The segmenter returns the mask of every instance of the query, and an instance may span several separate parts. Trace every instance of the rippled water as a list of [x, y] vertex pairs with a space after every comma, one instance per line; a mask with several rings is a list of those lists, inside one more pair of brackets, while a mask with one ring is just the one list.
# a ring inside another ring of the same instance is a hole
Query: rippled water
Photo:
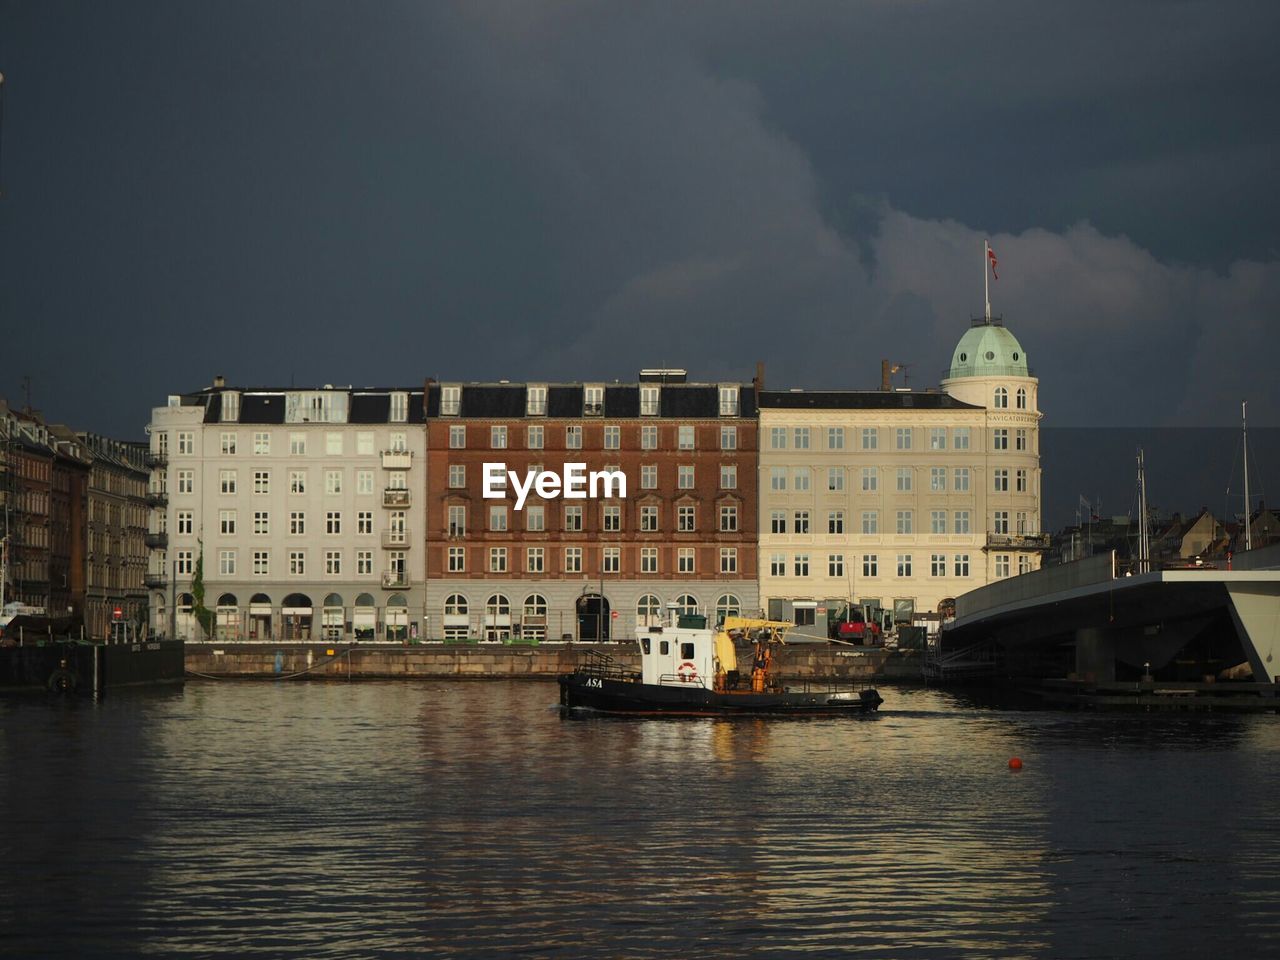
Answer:
[[[1280, 718], [998, 711], [933, 690], [889, 687], [880, 717], [801, 720], [634, 720], [561, 718], [554, 683], [500, 682], [192, 683], [181, 692], [114, 696], [99, 704], [34, 698], [0, 701], [0, 760], [4, 801], [0, 848], [0, 953], [17, 957], [202, 956], [334, 958], [412, 956], [721, 957], [825, 956], [964, 957], [1260, 957], [1280, 948]], [[1006, 767], [1013, 754], [1026, 762], [1020, 773]]]

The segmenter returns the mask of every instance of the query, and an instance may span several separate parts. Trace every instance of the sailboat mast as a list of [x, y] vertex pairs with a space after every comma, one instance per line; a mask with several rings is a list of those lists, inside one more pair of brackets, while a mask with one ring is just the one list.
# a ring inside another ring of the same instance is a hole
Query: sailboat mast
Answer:
[[1139, 522], [1138, 573], [1150, 572], [1150, 544], [1145, 479], [1145, 469], [1144, 452], [1140, 447], [1137, 456], [1139, 491], [1139, 509], [1140, 513]]
[[1251, 507], [1248, 476], [1247, 425], [1247, 401], [1242, 401], [1242, 430], [1244, 474], [1244, 498], [1245, 502], [1244, 517], [1245, 534], [1244, 541], [1246, 551], [1252, 550], [1252, 545], [1250, 524], [1251, 514]]

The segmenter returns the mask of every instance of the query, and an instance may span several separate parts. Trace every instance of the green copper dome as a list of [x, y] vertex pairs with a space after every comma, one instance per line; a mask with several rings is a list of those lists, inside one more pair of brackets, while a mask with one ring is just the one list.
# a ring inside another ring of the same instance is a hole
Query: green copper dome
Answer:
[[963, 335], [954, 351], [948, 378], [1000, 376], [1029, 377], [1029, 372], [1025, 353], [1018, 341], [1007, 329], [1000, 325], [984, 323], [973, 327]]

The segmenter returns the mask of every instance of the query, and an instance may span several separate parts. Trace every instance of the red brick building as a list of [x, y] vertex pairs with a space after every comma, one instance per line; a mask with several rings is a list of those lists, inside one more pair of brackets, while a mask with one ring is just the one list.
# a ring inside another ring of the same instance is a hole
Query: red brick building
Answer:
[[45, 609], [51, 617], [82, 616], [85, 598], [85, 511], [89, 464], [80, 442], [57, 437], [36, 413], [11, 411], [7, 405], [0, 409], [2, 423], [3, 469], [0, 486], [4, 499], [0, 533], [7, 541], [5, 600]]
[[[659, 620], [669, 605], [715, 615], [758, 609], [756, 483], [757, 436], [755, 384], [687, 382], [683, 371], [646, 371], [632, 384], [432, 384], [427, 402], [427, 603], [429, 635], [451, 639], [523, 637], [597, 639], [634, 637], [638, 628]], [[510, 482], [501, 497], [485, 497], [485, 464], [500, 464], [526, 486], [530, 473], [547, 472], [541, 495], [531, 486], [524, 503]], [[567, 463], [585, 465], [583, 498], [561, 496]], [[591, 472], [625, 477], [625, 494], [598, 477], [594, 496], [588, 481]]]

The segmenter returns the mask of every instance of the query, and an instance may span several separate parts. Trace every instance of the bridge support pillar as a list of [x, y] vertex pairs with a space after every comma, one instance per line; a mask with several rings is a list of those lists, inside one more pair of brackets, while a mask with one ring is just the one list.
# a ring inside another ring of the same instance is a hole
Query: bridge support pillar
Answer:
[[1114, 636], [1103, 628], [1088, 627], [1075, 630], [1076, 673], [1083, 680], [1098, 682], [1113, 682], [1115, 678], [1116, 645]]
[[1228, 583], [1227, 589], [1232, 617], [1243, 649], [1254, 673], [1254, 680], [1260, 682], [1274, 682], [1280, 674], [1280, 583], [1272, 581], [1264, 583]]

